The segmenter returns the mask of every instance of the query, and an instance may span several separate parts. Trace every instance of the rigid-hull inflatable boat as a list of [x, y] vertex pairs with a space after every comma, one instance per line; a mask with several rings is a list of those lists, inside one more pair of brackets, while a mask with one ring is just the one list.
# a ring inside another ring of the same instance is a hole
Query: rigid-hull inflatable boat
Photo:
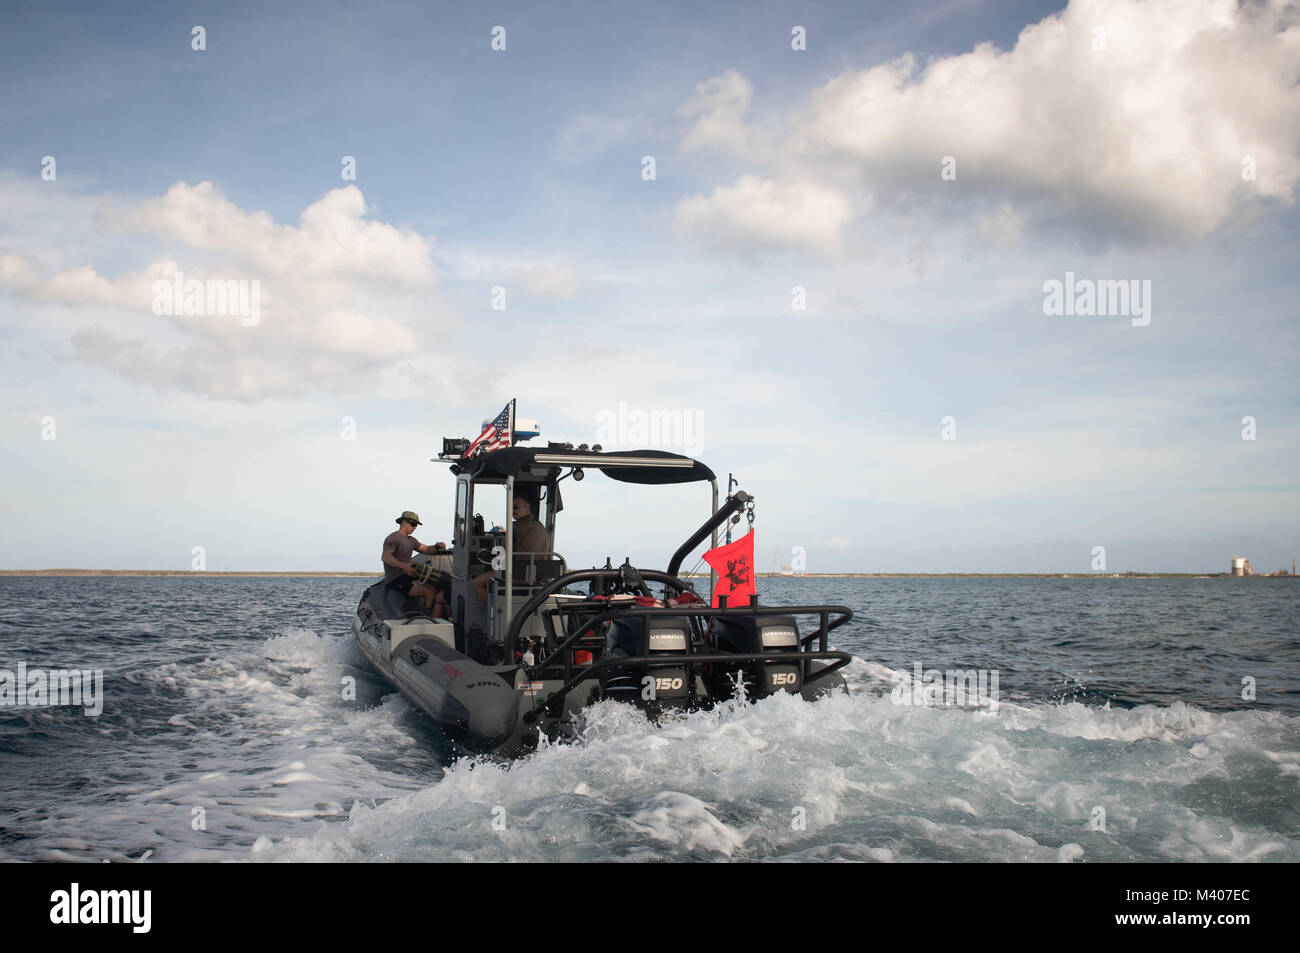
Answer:
[[[540, 737], [561, 738], [573, 734], [585, 706], [608, 698], [644, 707], [652, 716], [667, 710], [706, 707], [738, 695], [753, 701], [781, 691], [811, 699], [847, 688], [839, 671], [852, 657], [829, 646], [828, 634], [853, 617], [848, 607], [831, 605], [763, 606], [752, 596], [745, 604], [709, 606], [695, 594], [691, 580], [677, 575], [682, 561], [710, 537], [716, 547], [719, 528], [747, 510], [752, 522], [753, 498], [738, 490], [719, 505], [716, 477], [699, 461], [661, 451], [609, 453], [553, 443], [544, 448], [514, 446], [463, 460], [454, 441], [445, 441], [443, 454], [457, 480], [451, 554], [416, 558], [424, 577], [440, 581], [449, 592], [452, 620], [430, 618], [419, 603], [378, 582], [362, 594], [353, 626], [357, 645], [376, 670], [430, 717], [454, 740], [471, 751], [515, 755], [535, 747]], [[663, 571], [624, 565], [571, 571], [555, 548], [556, 517], [562, 508], [561, 481], [579, 481], [592, 470], [628, 484], [711, 483], [712, 514], [679, 548]], [[522, 495], [546, 530], [547, 552], [515, 552], [513, 525], [489, 531], [474, 513], [475, 497], [504, 486], [507, 501]], [[489, 574], [486, 601], [480, 598], [473, 581]]]

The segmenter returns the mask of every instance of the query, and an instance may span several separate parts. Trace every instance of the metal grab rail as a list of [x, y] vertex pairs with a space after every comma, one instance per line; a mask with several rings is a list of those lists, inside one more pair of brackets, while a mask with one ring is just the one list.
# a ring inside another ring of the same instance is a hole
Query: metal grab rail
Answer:
[[589, 679], [593, 673], [613, 666], [660, 665], [685, 664], [688, 683], [694, 674], [693, 666], [700, 664], [769, 661], [792, 663], [805, 663], [815, 660], [835, 659], [835, 663], [809, 674], [806, 663], [801, 665], [802, 686], [806, 686], [846, 666], [853, 659], [849, 653], [836, 650], [790, 653], [772, 652], [750, 653], [718, 653], [703, 655], [679, 654], [659, 654], [652, 656], [631, 656], [606, 659], [585, 667], [543, 700], [535, 703], [532, 711], [523, 716], [526, 723], [535, 720], [539, 710], [545, 707], [552, 716], [558, 714], [558, 709], [569, 692], [581, 682]]
[[[588, 581], [604, 581], [621, 579], [622, 572], [620, 568], [594, 569], [571, 572], [556, 578], [533, 595], [514, 615], [510, 622], [504, 641], [504, 646], [507, 660], [513, 661], [518, 645], [518, 636], [525, 619], [530, 615], [551, 595], [577, 582]], [[676, 589], [678, 593], [691, 589], [690, 585], [670, 574], [654, 570], [639, 570], [642, 580], [663, 583]]]
[[[529, 681], [534, 681], [533, 673], [552, 665], [557, 656], [561, 656], [564, 685], [543, 702], [534, 704], [534, 711], [557, 698], [561, 700], [579, 683], [602, 669], [617, 665], [651, 664], [662, 665], [684, 661], [690, 677], [693, 664], [757, 661], [793, 662], [800, 665], [802, 681], [805, 685], [841, 668], [851, 660], [851, 654], [828, 649], [829, 632], [853, 618], [852, 610], [844, 606], [761, 607], [756, 600], [741, 608], [692, 606], [645, 607], [632, 605], [615, 607], [590, 619], [566, 638], [544, 659], [530, 667], [522, 667]], [[645, 632], [650, 630], [650, 618], [657, 614], [670, 617], [684, 616], [702, 618], [725, 616], [732, 618], [742, 615], [817, 615], [821, 621], [818, 629], [801, 639], [796, 652], [728, 653], [703, 655], [693, 654], [689, 647], [685, 653], [660, 653], [654, 656], [622, 657], [608, 659], [582, 666], [576, 675], [568, 650], [582, 637], [607, 621], [634, 615], [642, 615]], [[837, 664], [810, 674], [806, 662], [817, 659], [837, 659]], [[590, 602], [568, 604], [558, 611], [571, 612], [602, 604]], [[819, 651], [805, 649], [815, 638], [820, 640]], [[831, 613], [838, 615], [834, 622], [829, 619]]]
[[[630, 605], [613, 607], [604, 613], [594, 617], [569, 636], [548, 656], [528, 669], [533, 670], [545, 667], [583, 635], [606, 621], [627, 615], [642, 614], [646, 617], [646, 628], [651, 614], [656, 613], [673, 616], [693, 616], [699, 618], [746, 615], [818, 615], [820, 620], [818, 629], [800, 639], [801, 649], [820, 637], [820, 651], [828, 651], [828, 633], [853, 618], [852, 610], [844, 606], [762, 606], [752, 602], [744, 607], [709, 607], [701, 604], [657, 607], [649, 607]], [[570, 603], [558, 608], [559, 613], [570, 613], [604, 604], [588, 601]], [[832, 622], [828, 620], [831, 613], [836, 613], [838, 617]]]

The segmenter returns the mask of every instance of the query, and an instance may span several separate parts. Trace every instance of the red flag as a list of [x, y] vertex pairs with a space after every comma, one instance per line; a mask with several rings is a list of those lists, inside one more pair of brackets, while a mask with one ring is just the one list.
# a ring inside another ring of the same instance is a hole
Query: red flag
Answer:
[[718, 574], [717, 586], [714, 590], [712, 605], [717, 608], [721, 594], [728, 596], [728, 606], [748, 605], [750, 595], [756, 595], [756, 581], [754, 567], [754, 535], [752, 531], [739, 540], [706, 552], [702, 557]]

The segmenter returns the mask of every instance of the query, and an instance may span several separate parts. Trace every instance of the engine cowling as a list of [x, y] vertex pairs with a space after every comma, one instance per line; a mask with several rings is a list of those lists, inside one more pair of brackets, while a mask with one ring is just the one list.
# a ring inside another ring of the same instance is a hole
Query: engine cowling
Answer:
[[644, 663], [626, 666], [612, 666], [603, 670], [599, 676], [604, 697], [635, 703], [643, 707], [666, 706], [680, 707], [688, 703], [692, 693], [685, 665], [678, 660], [689, 650], [691, 629], [688, 618], [679, 616], [650, 616], [649, 629], [645, 627], [646, 616], [631, 615], [611, 620], [606, 638], [605, 659], [665, 655], [664, 664]]
[[[795, 655], [799, 654], [799, 637], [796, 619], [789, 615], [758, 616], [746, 614], [733, 616], [718, 616], [714, 626], [714, 646], [718, 653], [748, 654], [769, 652]], [[732, 676], [738, 670], [743, 673], [748, 697], [763, 697], [778, 691], [797, 693], [802, 689], [801, 666], [796, 658], [789, 661], [760, 661], [744, 663], [717, 671], [712, 682], [712, 692], [725, 696], [731, 692], [723, 682], [723, 677]]]

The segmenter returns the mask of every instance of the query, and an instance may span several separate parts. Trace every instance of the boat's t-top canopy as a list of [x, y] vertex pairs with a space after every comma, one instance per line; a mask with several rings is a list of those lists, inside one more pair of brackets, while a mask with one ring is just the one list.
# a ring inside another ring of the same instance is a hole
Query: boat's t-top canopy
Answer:
[[[476, 489], [496, 485], [505, 487], [508, 513], [512, 497], [520, 496], [531, 505], [532, 514], [546, 532], [545, 549], [527, 551], [527, 563], [518, 570], [530, 583], [568, 570], [561, 554], [556, 551], [556, 515], [563, 509], [559, 484], [566, 479], [582, 480], [588, 470], [597, 470], [619, 482], [644, 485], [709, 483], [712, 503], [709, 521], [674, 554], [671, 563], [674, 573], [682, 558], [708, 535], [717, 546], [717, 527], [732, 511], [720, 512], [717, 478], [711, 468], [688, 456], [661, 450], [606, 451], [599, 445], [550, 442], [543, 446], [516, 446], [513, 441], [541, 436], [536, 421], [516, 421], [513, 400], [494, 418], [484, 421], [484, 429], [475, 440], [445, 437], [437, 461], [448, 464], [457, 481], [452, 580], [464, 586], [488, 577], [487, 569], [505, 572], [499, 588], [494, 578], [488, 583], [489, 599], [469, 598], [455, 615], [458, 628], [480, 625], [485, 632], [500, 632], [512, 620], [516, 585], [514, 522], [506, 519], [503, 538], [484, 532], [482, 517], [475, 514]], [[498, 602], [490, 597], [497, 591], [505, 613], [497, 619]], [[487, 601], [491, 618], [478, 619]]]
[[457, 460], [454, 465], [475, 482], [493, 482], [526, 475], [541, 476], [541, 472], [553, 467], [566, 467], [598, 469], [610, 478], [628, 483], [660, 485], [715, 481], [715, 474], [706, 465], [689, 457], [659, 450], [642, 450], [623, 452], [609, 452], [551, 447], [526, 447], [516, 446], [485, 453], [468, 460]]

